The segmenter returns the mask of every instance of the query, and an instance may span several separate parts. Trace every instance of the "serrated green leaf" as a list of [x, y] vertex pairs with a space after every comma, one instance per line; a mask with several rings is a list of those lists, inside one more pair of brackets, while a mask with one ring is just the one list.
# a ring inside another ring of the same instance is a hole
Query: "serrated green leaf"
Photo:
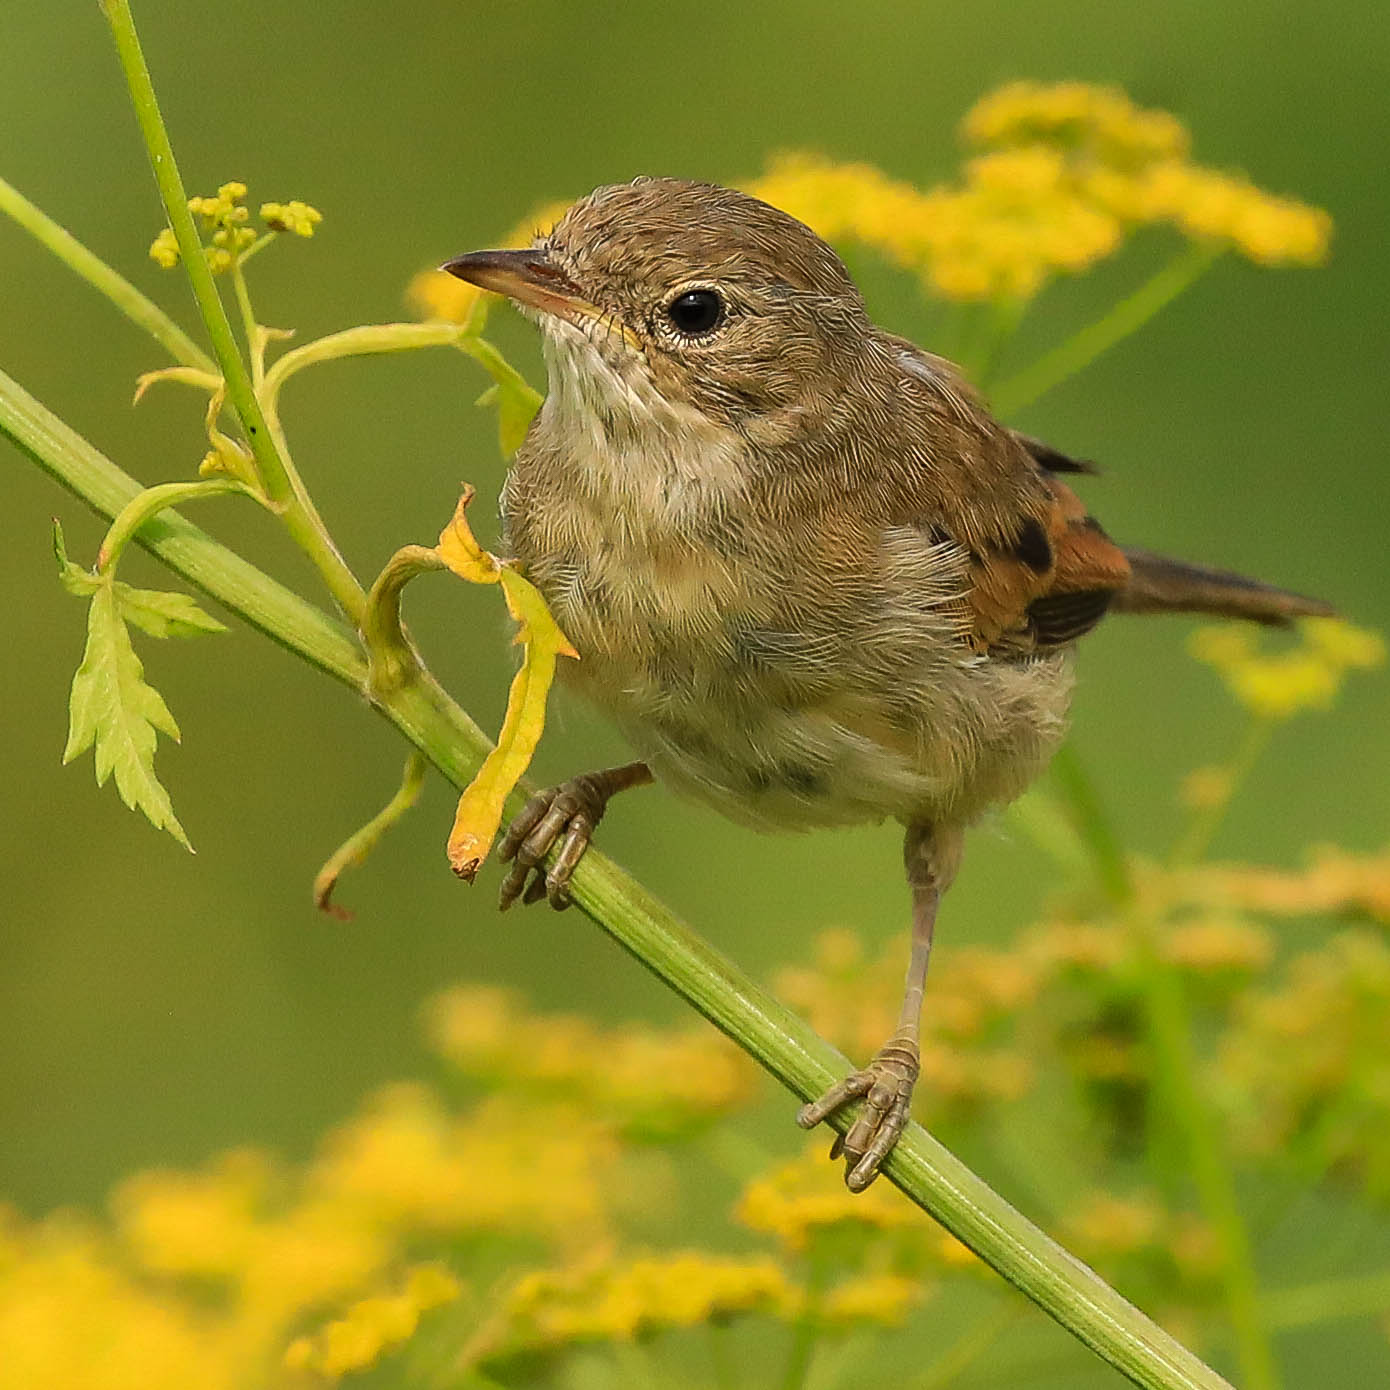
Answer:
[[82, 568], [68, 559], [64, 534], [56, 516], [53, 520], [53, 532], [52, 536], [54, 553], [58, 563], [60, 582], [68, 592], [80, 597], [89, 597], [100, 585], [102, 581], [88, 570]]
[[144, 681], [142, 664], [133, 648], [119, 608], [114, 582], [101, 582], [91, 597], [87, 641], [81, 665], [74, 676], [70, 699], [70, 730], [62, 761], [66, 763], [93, 747], [97, 785], [104, 785], [114, 772], [117, 791], [127, 806], [141, 810], [156, 828], [164, 829], [189, 850], [193, 849], [173, 811], [169, 795], [155, 774], [153, 763], [158, 731], [178, 740], [179, 730], [161, 695]]
[[120, 616], [147, 634], [158, 638], [199, 636], [203, 634], [227, 631], [226, 625], [205, 612], [192, 597], [178, 592], [137, 589], [117, 580], [114, 585]]

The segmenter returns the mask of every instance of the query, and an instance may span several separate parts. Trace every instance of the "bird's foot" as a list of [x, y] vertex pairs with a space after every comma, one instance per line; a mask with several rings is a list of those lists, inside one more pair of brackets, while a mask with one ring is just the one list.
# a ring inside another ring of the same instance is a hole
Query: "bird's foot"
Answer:
[[863, 1098], [863, 1109], [846, 1134], [835, 1139], [829, 1156], [833, 1159], [843, 1154], [846, 1161], [845, 1183], [853, 1191], [862, 1191], [871, 1183], [908, 1122], [911, 1098], [921, 1065], [917, 1040], [901, 1033], [882, 1048], [865, 1068], [850, 1075], [815, 1100], [802, 1107], [797, 1116], [797, 1123], [808, 1130], [850, 1102]]
[[[546, 897], [554, 909], [562, 910], [572, 905], [568, 885], [612, 796], [623, 789], [650, 781], [652, 776], [644, 764], [637, 763], [578, 776], [534, 796], [510, 824], [498, 850], [500, 859], [512, 863], [500, 888], [499, 908], [506, 911], [519, 897], [527, 905]], [[561, 848], [549, 871], [543, 861], [557, 841]]]

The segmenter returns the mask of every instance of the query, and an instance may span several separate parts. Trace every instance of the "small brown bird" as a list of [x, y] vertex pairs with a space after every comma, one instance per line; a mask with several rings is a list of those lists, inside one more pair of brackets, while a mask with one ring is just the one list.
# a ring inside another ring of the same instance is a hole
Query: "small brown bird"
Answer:
[[1200, 611], [1274, 624], [1331, 611], [1325, 604], [1240, 577], [1115, 545], [1062, 478], [1089, 468], [997, 422], [951, 364], [876, 326], [838, 255], [800, 221], [729, 188], [663, 177], [594, 191], [529, 249], [466, 254], [443, 268], [517, 302], [542, 328], [550, 391], [505, 481], [506, 540], [582, 657], [562, 667], [573, 684], [619, 722], [643, 761], [576, 778], [534, 799], [510, 827], [500, 853], [512, 862], [500, 899], [568, 905], [567, 883], [613, 793], [657, 777], [754, 826], [798, 829], [897, 818], [906, 825], [905, 860], [913, 907], [912, 951], [898, 1029], [875, 1058], [798, 1114], [806, 1128], [858, 1097], [865, 1105], [841, 1144], [850, 1188], [865, 1188], [903, 1129], [919, 1067], [919, 1018], [938, 902], [957, 872], [965, 826], [1025, 790], [1060, 743], [1072, 684], [1073, 644], [1108, 612]]

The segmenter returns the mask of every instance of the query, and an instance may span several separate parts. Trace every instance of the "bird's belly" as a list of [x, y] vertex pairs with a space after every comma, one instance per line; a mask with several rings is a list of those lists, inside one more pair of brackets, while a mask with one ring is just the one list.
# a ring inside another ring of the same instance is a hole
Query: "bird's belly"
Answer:
[[873, 635], [800, 630], [778, 611], [776, 594], [763, 594], [715, 556], [635, 554], [605, 549], [533, 557], [526, 564], [581, 658], [561, 665], [562, 677], [614, 719], [660, 779], [746, 823], [795, 830], [883, 819], [966, 821], [1017, 795], [1038, 772], [1060, 739], [1070, 683], [1070, 663], [1060, 656], [1020, 663], [986, 662], [924, 630], [919, 643], [897, 637], [891, 650]]

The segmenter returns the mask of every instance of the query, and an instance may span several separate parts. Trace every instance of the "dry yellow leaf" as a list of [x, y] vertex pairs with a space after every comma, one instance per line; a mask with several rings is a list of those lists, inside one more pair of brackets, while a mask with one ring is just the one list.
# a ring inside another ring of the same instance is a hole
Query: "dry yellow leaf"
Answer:
[[544, 727], [547, 700], [558, 656], [579, 657], [553, 618], [539, 592], [517, 570], [502, 563], [479, 546], [464, 515], [473, 494], [470, 487], [464, 493], [448, 526], [444, 529], [436, 552], [450, 571], [474, 583], [501, 583], [510, 614], [518, 625], [517, 641], [523, 646], [522, 664], [510, 687], [507, 709], [496, 745], [461, 796], [447, 849], [449, 862], [455, 873], [471, 883], [490, 850], [501, 821], [506, 798], [526, 771]]

